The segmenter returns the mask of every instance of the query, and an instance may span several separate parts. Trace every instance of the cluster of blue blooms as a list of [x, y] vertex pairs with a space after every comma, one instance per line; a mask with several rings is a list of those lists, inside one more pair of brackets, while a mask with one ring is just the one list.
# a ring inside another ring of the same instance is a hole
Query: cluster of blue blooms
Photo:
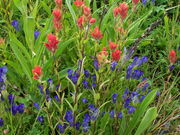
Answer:
[[15, 96], [14, 96], [12, 94], [8, 95], [8, 97], [9, 103], [11, 107], [10, 106], [10, 110], [14, 116], [15, 115], [18, 113], [22, 114], [24, 111], [24, 104], [20, 104], [18, 105], [14, 102], [15, 98]]
[[4, 99], [2, 94], [2, 90], [4, 90], [6, 86], [5, 84], [6, 78], [6, 74], [8, 70], [6, 66], [2, 66], [4, 67], [0, 67], [0, 98], [3, 102]]
[[147, 62], [148, 60], [149, 59], [145, 56], [144, 55], [141, 59], [136, 56], [135, 58], [134, 56], [134, 59], [132, 63], [128, 66], [126, 73], [126, 79], [130, 79], [130, 78], [134, 79], [139, 80], [140, 78], [144, 73], [143, 71], [137, 69], [133, 70], [133, 69], [135, 66], [140, 67], [142, 64]]

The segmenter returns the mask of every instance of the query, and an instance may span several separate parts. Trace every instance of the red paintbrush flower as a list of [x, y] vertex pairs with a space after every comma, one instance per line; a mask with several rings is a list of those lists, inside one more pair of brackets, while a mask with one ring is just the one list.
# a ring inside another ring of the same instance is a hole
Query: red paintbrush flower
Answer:
[[176, 53], [174, 50], [171, 50], [169, 54], [169, 59], [172, 64], [174, 64], [176, 61], [177, 60]]
[[33, 78], [37, 80], [38, 80], [42, 74], [42, 68], [39, 66], [35, 66], [33, 70], [32, 68]]
[[85, 21], [84, 16], [80, 16], [77, 21], [77, 23], [78, 27], [82, 28]]
[[91, 9], [89, 7], [85, 6], [83, 8], [83, 14], [87, 17], [91, 15]]
[[117, 16], [119, 13], [119, 7], [115, 7], [113, 11], [114, 15], [114, 17], [118, 17]]
[[91, 23], [91, 24], [96, 22], [96, 19], [95, 18], [91, 18], [89, 22]]
[[127, 15], [128, 11], [128, 7], [127, 3], [123, 2], [124, 3], [120, 3], [119, 8], [119, 13], [121, 17], [121, 19], [125, 19]]
[[132, 3], [136, 5], [139, 1], [140, 0], [132, 0]]
[[93, 32], [91, 32], [91, 37], [92, 35], [95, 39], [100, 40], [103, 36], [100, 31], [98, 27], [97, 26], [95, 27]]
[[55, 0], [56, 5], [60, 8], [62, 8], [62, 0]]
[[116, 49], [118, 45], [113, 42], [109, 41], [109, 46], [111, 50], [112, 50]]
[[49, 34], [48, 37], [48, 43], [45, 43], [46, 48], [52, 52], [53, 53], [55, 53], [56, 49], [57, 51], [58, 46], [56, 45], [60, 42], [56, 39], [56, 36], [52, 34]]
[[62, 15], [61, 14], [60, 10], [58, 9], [54, 9], [53, 12], [54, 19], [57, 21], [60, 21]]
[[82, 7], [80, 6], [84, 5], [84, 2], [80, 0], [76, 0], [75, 2], [74, 0], [74, 4], [78, 7]]
[[120, 55], [121, 51], [118, 49], [117, 49], [113, 52], [112, 53], [112, 60], [115, 61], [119, 61], [120, 57]]

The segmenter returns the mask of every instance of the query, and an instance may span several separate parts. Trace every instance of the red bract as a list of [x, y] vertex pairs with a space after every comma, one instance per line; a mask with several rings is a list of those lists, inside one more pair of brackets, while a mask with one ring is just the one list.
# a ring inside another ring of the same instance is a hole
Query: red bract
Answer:
[[57, 45], [59, 41], [57, 40], [55, 35], [51, 34], [49, 34], [48, 37], [48, 43], [45, 43], [46, 48], [52, 52], [53, 53], [57, 50], [58, 46]]
[[138, 0], [132, 0], [133, 3], [136, 4], [140, 1]]
[[123, 2], [124, 3], [120, 3], [119, 8], [119, 13], [121, 17], [121, 19], [125, 19], [127, 15], [128, 11], [128, 7], [127, 3]]
[[177, 60], [176, 53], [174, 50], [171, 50], [169, 54], [169, 59], [172, 64], [174, 64], [176, 61]]
[[112, 60], [115, 61], [119, 61], [120, 57], [120, 55], [121, 51], [118, 49], [117, 49], [113, 52], [112, 53]]
[[113, 11], [114, 15], [114, 17], [118, 17], [117, 16], [119, 13], [119, 7], [115, 7]]
[[62, 8], [62, 0], [55, 0], [56, 5], [60, 8]]
[[40, 78], [40, 77], [42, 73], [42, 68], [39, 66], [35, 66], [33, 70], [32, 68], [33, 78], [37, 80]]
[[98, 27], [97, 26], [95, 27], [93, 32], [91, 32], [91, 37], [92, 35], [95, 39], [100, 40], [103, 36], [100, 31]]
[[91, 18], [89, 22], [91, 23], [91, 24], [96, 22], [96, 19], [95, 18]]
[[84, 16], [80, 16], [77, 21], [78, 27], [82, 28], [83, 26], [84, 20]]
[[86, 17], [90, 15], [91, 13], [91, 9], [89, 7], [85, 6], [83, 8], [83, 13]]
[[61, 19], [61, 13], [59, 9], [54, 9], [53, 11], [53, 15], [55, 20], [58, 21]]
[[80, 0], [76, 0], [75, 2], [74, 0], [74, 4], [78, 7], [82, 7], [80, 6], [84, 5], [84, 2]]
[[111, 50], [117, 49], [116, 48], [118, 45], [113, 42], [109, 41], [109, 46]]

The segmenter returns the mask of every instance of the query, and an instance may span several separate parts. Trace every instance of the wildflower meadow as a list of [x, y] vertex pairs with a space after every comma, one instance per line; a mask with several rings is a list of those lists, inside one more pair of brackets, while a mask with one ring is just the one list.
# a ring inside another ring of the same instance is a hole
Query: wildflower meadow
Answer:
[[0, 135], [112, 135], [180, 135], [180, 22], [180, 4], [179, 0], [0, 0], [0, 112]]

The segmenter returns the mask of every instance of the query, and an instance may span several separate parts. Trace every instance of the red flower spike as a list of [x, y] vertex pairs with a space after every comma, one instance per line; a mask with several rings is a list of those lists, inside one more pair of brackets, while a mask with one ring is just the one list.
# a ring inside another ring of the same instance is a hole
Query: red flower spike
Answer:
[[115, 7], [113, 11], [114, 15], [114, 17], [118, 17], [117, 16], [119, 13], [119, 7]]
[[109, 41], [109, 46], [111, 50], [112, 50], [116, 49], [118, 45], [111, 41]]
[[103, 46], [102, 51], [106, 51], [107, 50], [105, 46], [104, 48]]
[[124, 3], [120, 3], [119, 8], [119, 13], [121, 17], [121, 19], [125, 19], [127, 15], [128, 11], [128, 7], [129, 8], [127, 4], [128, 3], [122, 2]]
[[91, 9], [89, 7], [85, 6], [83, 8], [83, 13], [86, 17], [90, 15], [91, 13]]
[[56, 39], [56, 36], [52, 34], [49, 34], [48, 37], [48, 43], [45, 43], [46, 48], [52, 52], [53, 53], [55, 53], [56, 49], [57, 51], [58, 46], [56, 45], [60, 42]]
[[91, 24], [96, 22], [96, 19], [95, 18], [91, 18], [89, 22], [91, 23]]
[[62, 0], [55, 0], [56, 5], [60, 8], [62, 8]]
[[60, 20], [62, 15], [61, 14], [60, 10], [58, 9], [54, 9], [53, 11], [53, 15], [55, 20], [58, 21]]
[[33, 70], [32, 68], [33, 78], [37, 80], [38, 80], [42, 74], [42, 68], [40, 66], [36, 66], [36, 68], [35, 66]]
[[97, 26], [95, 27], [93, 32], [91, 32], [91, 36], [95, 38], [96, 40], [100, 40], [103, 36], [100, 31], [98, 27]]
[[80, 0], [76, 0], [75, 2], [74, 0], [74, 4], [78, 7], [82, 7], [80, 6], [84, 5], [84, 2]]
[[85, 20], [84, 21], [84, 16], [82, 16], [78, 18], [77, 23], [78, 27], [82, 28], [83, 26], [83, 24]]
[[132, 3], [136, 5], [137, 3], [138, 5], [139, 0], [132, 0]]
[[169, 54], [169, 59], [172, 64], [174, 64], [176, 61], [177, 60], [176, 53], [174, 50], [171, 50]]
[[117, 49], [113, 52], [112, 53], [112, 60], [115, 61], [119, 61], [120, 57], [120, 55], [121, 51], [118, 49]]

